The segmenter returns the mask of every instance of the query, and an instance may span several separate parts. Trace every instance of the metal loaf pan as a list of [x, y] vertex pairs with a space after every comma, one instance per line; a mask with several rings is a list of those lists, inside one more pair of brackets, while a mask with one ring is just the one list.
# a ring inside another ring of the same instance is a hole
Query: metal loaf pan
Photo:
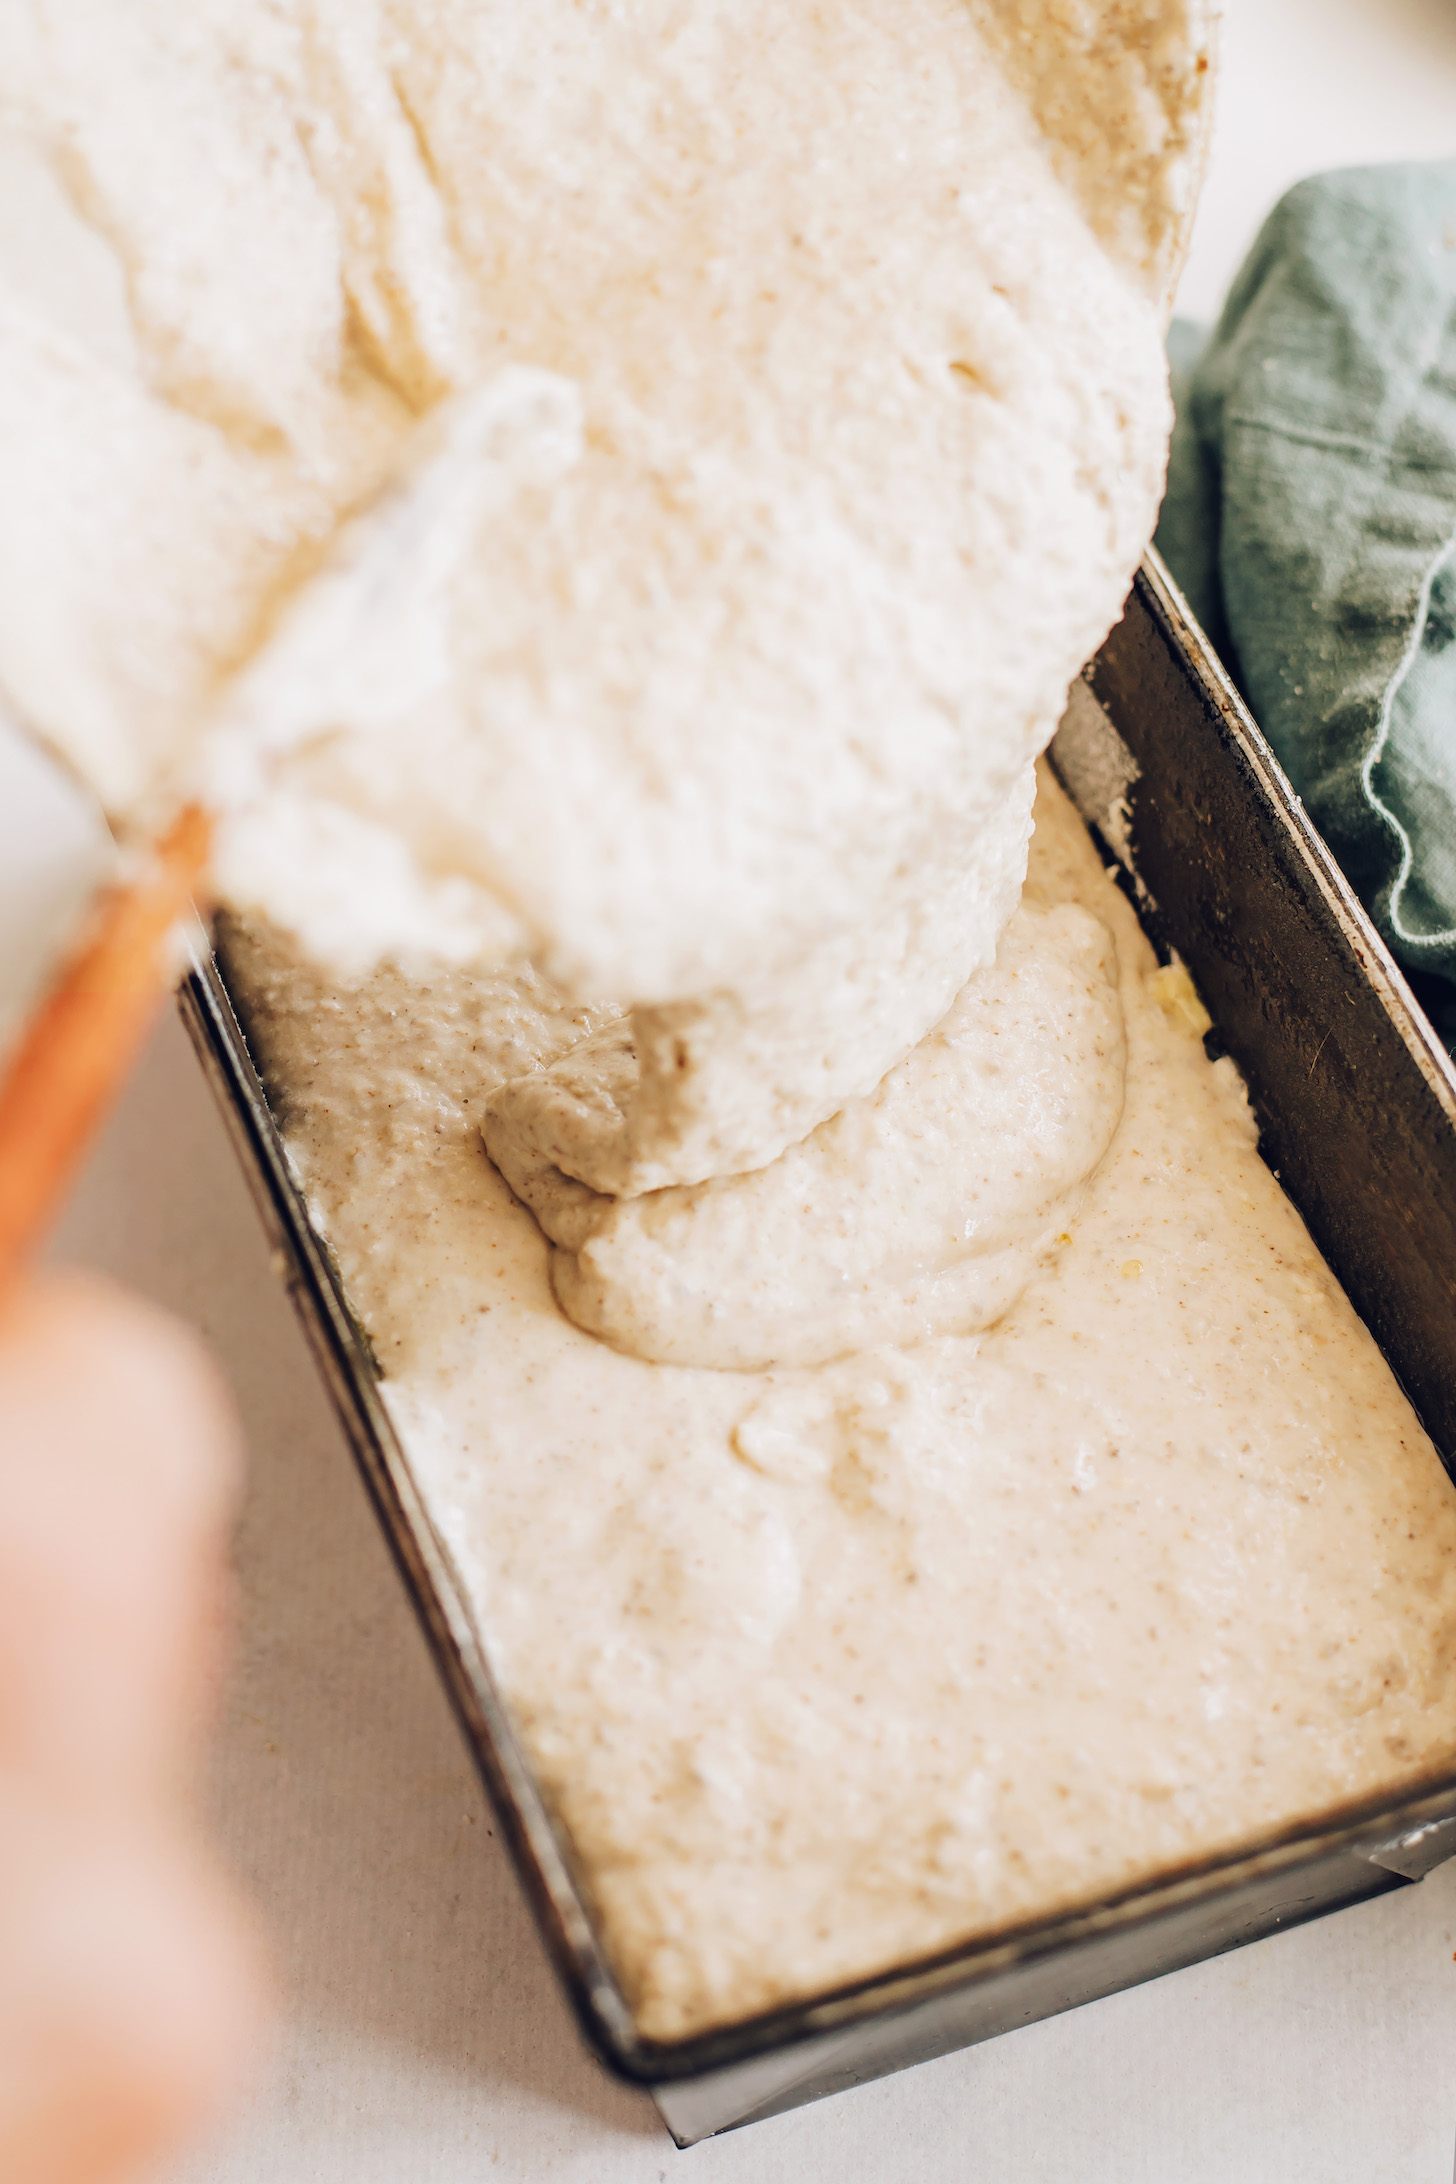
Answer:
[[[1154, 944], [1182, 955], [1253, 1094], [1268, 1157], [1448, 1460], [1456, 1446], [1456, 1073], [1156, 557], [1149, 555], [1121, 620], [1088, 672], [1052, 758], [1105, 845], [1120, 857]], [[184, 988], [181, 1006], [231, 1127], [285, 1275], [557, 1969], [590, 2047], [617, 2075], [649, 2089], [681, 2146], [1041, 2018], [1416, 1879], [1456, 1847], [1456, 1773], [1417, 1784], [1403, 1805], [1351, 1808], [1158, 1878], [1107, 1900], [960, 1947], [798, 2006], [670, 2046], [641, 2039], [615, 1984], [582, 1888], [497, 1691], [469, 1607], [379, 1399], [373, 1363], [295, 1184], [216, 962], [200, 958]]]

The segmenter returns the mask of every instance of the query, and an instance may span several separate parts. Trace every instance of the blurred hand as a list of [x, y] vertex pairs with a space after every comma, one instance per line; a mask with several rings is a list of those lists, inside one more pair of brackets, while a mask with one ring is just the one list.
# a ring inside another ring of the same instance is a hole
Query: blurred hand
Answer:
[[196, 1345], [167, 1317], [97, 1280], [70, 1275], [39, 1281], [0, 1315], [0, 2178], [7, 2184], [108, 2184], [131, 2176], [208, 2116], [249, 2063], [260, 2016], [261, 1978], [247, 1928], [200, 1846], [191, 1807], [199, 1736], [215, 1681], [225, 1597], [224, 1541], [239, 1466], [236, 1431], [222, 1387]]

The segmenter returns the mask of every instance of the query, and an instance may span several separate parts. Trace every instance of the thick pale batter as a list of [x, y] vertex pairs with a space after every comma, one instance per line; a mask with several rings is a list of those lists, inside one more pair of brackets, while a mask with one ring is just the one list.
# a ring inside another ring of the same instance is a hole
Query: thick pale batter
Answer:
[[[600, 1196], [573, 1178], [582, 1053], [621, 1054], [623, 1026], [612, 1024], [545, 1069], [515, 1080], [487, 1101], [482, 1134], [493, 1161], [557, 1246], [552, 1283], [575, 1323], [650, 1361], [734, 1368], [816, 1363], [883, 1342], [912, 1342], [943, 1331], [968, 1332], [1000, 1317], [1027, 1283], [1039, 1253], [1073, 1211], [1115, 1128], [1123, 1100], [1124, 1040], [1111, 943], [1104, 926], [1070, 904], [1048, 912], [1024, 904], [1004, 932], [994, 965], [969, 982], [942, 1019], [868, 1097], [850, 1103], [770, 1164], [752, 1172], [623, 1199]], [[500, 1105], [513, 1123], [536, 1088], [544, 1095], [537, 1134], [551, 1139], [551, 1164], [496, 1118]], [[591, 1072], [585, 1089], [598, 1092], [601, 1072]]]
[[1034, 911], [1074, 902], [1112, 936], [1126, 1056], [1123, 1106], [1110, 1149], [1006, 1316], [985, 1330], [798, 1368], [744, 1374], [644, 1363], [580, 1332], [556, 1308], [544, 1236], [481, 1153], [478, 1124], [492, 1089], [558, 1057], [610, 1018], [573, 1009], [532, 973], [336, 988], [274, 938], [232, 928], [229, 971], [292, 1152], [382, 1364], [390, 1413], [470, 1593], [500, 1679], [595, 1897], [607, 1945], [644, 2031], [668, 2039], [802, 1995], [1407, 1782], [1456, 1753], [1456, 1496], [1392, 1377], [1256, 1150], [1254, 1128], [1232, 1063], [1205, 1060], [1198, 1003], [1177, 968], [1161, 970], [1062, 793], [1042, 783], [1027, 893]]
[[992, 955], [1020, 883], [1030, 771], [1074, 674], [1110, 626], [1156, 513], [1169, 421], [1161, 330], [1207, 125], [1207, 0], [833, 0], [535, 0], [10, 0], [0, 36], [0, 693], [135, 822], [191, 792], [218, 810], [217, 876], [223, 897], [267, 912], [332, 962], [502, 960], [520, 949], [577, 994], [638, 1008], [639, 1082], [631, 1113], [594, 1152], [593, 1179], [637, 1190], [757, 1168], [879, 1083]]

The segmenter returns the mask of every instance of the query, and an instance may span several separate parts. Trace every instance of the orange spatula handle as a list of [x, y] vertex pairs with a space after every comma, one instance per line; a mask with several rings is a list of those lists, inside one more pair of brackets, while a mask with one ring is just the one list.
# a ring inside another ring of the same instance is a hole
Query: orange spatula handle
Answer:
[[0, 1083], [0, 1300], [44, 1238], [94, 1133], [119, 1092], [168, 989], [167, 936], [188, 908], [206, 869], [210, 834], [208, 818], [199, 808], [189, 806], [174, 824], [140, 878], [108, 892], [85, 939], [28, 1025]]

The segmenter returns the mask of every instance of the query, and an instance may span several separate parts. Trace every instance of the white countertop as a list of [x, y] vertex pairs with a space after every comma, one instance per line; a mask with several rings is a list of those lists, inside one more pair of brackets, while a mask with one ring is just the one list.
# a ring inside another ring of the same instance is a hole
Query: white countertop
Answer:
[[[1025, 2031], [678, 2154], [645, 2099], [613, 2084], [586, 2058], [557, 1993], [350, 1459], [269, 1260], [243, 1181], [179, 1024], [169, 1016], [92, 1163], [58, 1239], [62, 1253], [107, 1268], [199, 1325], [221, 1355], [243, 1409], [253, 1461], [239, 1544], [239, 1652], [215, 1767], [220, 1834], [274, 1934], [288, 2008], [272, 2063], [243, 2112], [169, 2175], [169, 2184], [465, 2184], [466, 2179], [652, 2184], [694, 2175], [717, 2184], [1314, 2184], [1451, 2184], [1456, 2143], [1456, 1863], [1406, 1891]], [[1448, 0], [1230, 0], [1221, 131], [1181, 308], [1208, 318], [1268, 204], [1288, 182], [1320, 165], [1456, 152], [1456, 14]]]

